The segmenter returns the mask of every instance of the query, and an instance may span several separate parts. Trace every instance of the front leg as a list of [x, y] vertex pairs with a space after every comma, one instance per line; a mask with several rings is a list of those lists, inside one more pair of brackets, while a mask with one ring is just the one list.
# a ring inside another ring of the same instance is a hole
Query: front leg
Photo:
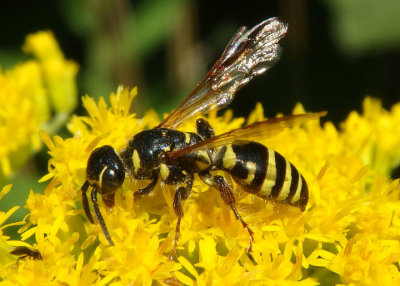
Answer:
[[104, 234], [110, 245], [114, 246], [114, 244], [113, 240], [112, 240], [105, 223], [102, 215], [99, 208], [97, 200], [97, 187], [93, 187], [91, 194], [91, 200], [92, 200], [95, 213], [95, 215]]
[[81, 188], [82, 194], [82, 205], [85, 212], [86, 216], [90, 222], [90, 223], [94, 224], [94, 221], [92, 215], [90, 211], [88, 199], [87, 195], [87, 191], [90, 185], [88, 181], [86, 180], [84, 184], [83, 184]]
[[175, 232], [174, 244], [170, 254], [169, 256], [169, 260], [172, 260], [176, 252], [177, 244], [179, 239], [180, 233], [180, 226], [181, 218], [183, 217], [184, 213], [182, 207], [181, 201], [186, 200], [189, 196], [192, 189], [193, 183], [193, 174], [188, 173], [186, 177], [185, 178], [185, 182], [186, 186], [179, 186], [176, 191], [173, 202], [173, 207], [174, 211], [178, 218], [177, 221]]
[[159, 177], [158, 173], [153, 173], [152, 180], [146, 187], [142, 188], [135, 192], [134, 193], [134, 200], [136, 201], [142, 197], [142, 196], [146, 196], [150, 194], [154, 188], [158, 181]]

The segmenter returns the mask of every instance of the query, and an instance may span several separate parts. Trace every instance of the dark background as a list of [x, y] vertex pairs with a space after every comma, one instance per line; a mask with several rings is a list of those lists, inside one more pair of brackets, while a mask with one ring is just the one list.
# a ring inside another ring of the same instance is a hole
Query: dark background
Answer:
[[[108, 96], [120, 84], [139, 87], [139, 96], [135, 99], [134, 108], [139, 115], [149, 108], [154, 108], [159, 112], [169, 112], [178, 105], [218, 58], [233, 35], [243, 25], [250, 27], [270, 17], [277, 16], [289, 23], [289, 32], [282, 42], [283, 50], [281, 61], [264, 75], [257, 77], [241, 90], [231, 105], [236, 116], [247, 116], [258, 101], [262, 102], [267, 117], [273, 117], [279, 112], [290, 113], [297, 102], [301, 102], [308, 111], [329, 111], [326, 118], [339, 126], [351, 110], [362, 111], [362, 99], [368, 95], [380, 98], [387, 109], [400, 100], [400, 0], [330, 0], [308, 1], [303, 0], [263, 1], [209, 1], [169, 0], [140, 1], [112, 0], [27, 1], [15, 0], [2, 2], [0, 12], [0, 67], [4, 71], [30, 58], [21, 51], [26, 35], [42, 30], [52, 30], [66, 58], [73, 60], [80, 65], [77, 81], [79, 97], [88, 94], [93, 97]], [[47, 172], [47, 150], [43, 150], [12, 179], [14, 198], [18, 197], [17, 201], [1, 202], [1, 210], [7, 210], [16, 203], [23, 206], [30, 187], [37, 192], [43, 189], [45, 184], [37, 184], [37, 180]], [[79, 105], [75, 113], [84, 114], [83, 108]], [[64, 129], [58, 133], [65, 137], [70, 136]]]
[[188, 1], [182, 0], [128, 1], [124, 0], [108, 1], [13, 1], [2, 4], [0, 32], [0, 64], [4, 70], [24, 59], [20, 48], [26, 35], [44, 29], [53, 31], [66, 57], [75, 61], [80, 65], [78, 80], [79, 95], [106, 96], [120, 84], [140, 87], [136, 111], [152, 107], [161, 112], [168, 112], [177, 105], [202, 77], [219, 56], [229, 40], [241, 25], [250, 27], [269, 17], [278, 16], [289, 23], [289, 35], [282, 41], [283, 53], [278, 64], [264, 75], [257, 78], [241, 90], [231, 106], [237, 115], [247, 116], [257, 101], [262, 101], [267, 116], [273, 116], [278, 112], [290, 113], [296, 102], [302, 102], [306, 109], [312, 111], [328, 110], [329, 114], [327, 118], [337, 123], [345, 119], [350, 110], [361, 110], [362, 99], [367, 95], [380, 98], [387, 108], [400, 99], [400, 32], [399, 1], [352, 0], [298, 1]]

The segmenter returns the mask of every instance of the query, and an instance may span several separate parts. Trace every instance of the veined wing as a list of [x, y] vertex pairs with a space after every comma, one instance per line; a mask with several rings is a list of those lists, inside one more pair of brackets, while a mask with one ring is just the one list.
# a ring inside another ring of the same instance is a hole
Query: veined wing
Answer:
[[316, 113], [311, 113], [296, 115], [290, 115], [282, 117], [269, 119], [251, 124], [213, 137], [182, 149], [172, 152], [168, 152], [167, 155], [170, 158], [177, 158], [185, 154], [199, 150], [214, 148], [229, 144], [235, 141], [242, 140], [257, 141], [261, 138], [265, 139], [275, 136], [281, 132], [286, 128], [289, 128], [303, 123], [310, 120], [316, 119], [327, 114], [327, 112], [320, 112]]
[[253, 77], [263, 73], [275, 64], [279, 58], [280, 52], [279, 40], [283, 38], [287, 31], [287, 25], [276, 18], [270, 18], [260, 23], [249, 30], [245, 27], [240, 28], [227, 46], [222, 55], [204, 78], [181, 104], [166, 118], [162, 121], [158, 127], [169, 128], [175, 128], [188, 119], [208, 112], [213, 109], [220, 109], [230, 104], [238, 90], [250, 81]]

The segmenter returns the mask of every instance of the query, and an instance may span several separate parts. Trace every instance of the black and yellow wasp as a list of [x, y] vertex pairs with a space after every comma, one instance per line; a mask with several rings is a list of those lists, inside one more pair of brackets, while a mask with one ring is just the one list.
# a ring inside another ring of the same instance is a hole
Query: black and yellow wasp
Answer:
[[91, 197], [96, 217], [109, 243], [114, 244], [108, 232], [97, 202], [97, 192], [101, 195], [104, 203], [108, 206], [113, 206], [115, 193], [122, 185], [127, 174], [138, 180], [149, 180], [148, 185], [134, 192], [135, 199], [148, 195], [160, 180], [175, 187], [175, 193], [173, 201], [173, 208], [178, 218], [174, 243], [170, 258], [174, 256], [179, 236], [181, 219], [183, 215], [182, 201], [188, 198], [191, 192], [195, 173], [199, 176], [204, 183], [219, 191], [224, 202], [231, 207], [236, 217], [250, 234], [249, 252], [252, 247], [253, 233], [236, 209], [232, 187], [222, 175], [213, 175], [213, 171], [221, 170], [227, 173], [246, 191], [263, 199], [279, 201], [305, 210], [308, 200], [308, 189], [305, 179], [292, 164], [281, 155], [254, 141], [258, 138], [267, 138], [275, 135], [287, 127], [320, 117], [324, 113], [315, 113], [289, 116], [262, 121], [215, 136], [213, 129], [205, 119], [196, 120], [197, 133], [184, 132], [175, 130], [181, 123], [214, 109], [219, 109], [230, 104], [238, 90], [249, 82], [253, 77], [263, 73], [278, 60], [280, 53], [279, 41], [287, 33], [287, 25], [275, 17], [260, 23], [249, 30], [245, 27], [240, 28], [228, 45], [220, 58], [203, 79], [177, 109], [168, 116], [155, 128], [143, 131], [133, 136], [125, 149], [118, 153], [113, 147], [106, 145], [95, 149], [89, 157], [86, 171], [87, 179], [82, 187], [82, 201], [85, 212], [90, 222], [94, 223], [90, 210], [86, 193], [89, 187], [92, 187]]

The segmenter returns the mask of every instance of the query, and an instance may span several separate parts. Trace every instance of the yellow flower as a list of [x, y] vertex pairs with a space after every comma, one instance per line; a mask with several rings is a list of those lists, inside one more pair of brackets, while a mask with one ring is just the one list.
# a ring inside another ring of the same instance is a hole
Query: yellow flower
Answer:
[[[173, 261], [167, 259], [173, 244], [176, 219], [172, 206], [174, 188], [164, 184], [158, 185], [150, 196], [134, 202], [133, 192], [147, 183], [129, 178], [116, 194], [115, 205], [111, 210], [100, 201], [100, 208], [115, 246], [110, 246], [98, 224], [90, 225], [81, 207], [81, 187], [84, 182], [87, 159], [94, 148], [107, 144], [119, 151], [123, 150], [131, 137], [142, 130], [156, 127], [160, 121], [154, 111], [149, 111], [141, 118], [129, 113], [131, 103], [136, 95], [137, 89], [120, 88], [110, 98], [110, 106], [101, 98], [97, 103], [87, 96], [82, 99], [89, 116], [73, 117], [68, 124], [72, 137], [65, 139], [56, 136], [52, 138], [42, 132], [42, 138], [50, 152], [49, 172], [41, 181], [50, 181], [43, 195], [31, 192], [26, 204], [29, 214], [20, 230], [22, 241], [34, 236], [36, 243], [34, 247], [42, 253], [43, 260], [20, 260], [18, 268], [9, 254], [6, 262], [1, 261], [0, 276], [4, 285], [27, 285], [35, 278], [39, 284], [98, 285], [152, 285], [156, 284], [217, 285], [319, 285], [327, 282], [345, 285], [398, 285], [400, 281], [399, 263], [400, 259], [400, 220], [399, 181], [390, 179], [388, 175], [400, 158], [396, 144], [400, 139], [400, 132], [392, 132], [398, 125], [400, 107], [394, 106], [391, 112], [385, 111], [378, 102], [367, 98], [364, 103], [364, 114], [351, 113], [340, 131], [329, 121], [322, 128], [317, 120], [285, 130], [273, 138], [260, 139], [263, 144], [279, 152], [296, 166], [308, 182], [310, 194], [309, 204], [304, 212], [286, 205], [263, 201], [250, 195], [236, 186], [237, 209], [254, 232], [255, 242], [250, 256], [246, 252], [250, 236], [222, 200], [218, 192], [208, 187], [196, 177], [191, 197], [183, 203], [184, 214], [177, 253]], [[206, 117], [218, 134], [240, 126], [246, 121], [242, 118], [233, 118], [230, 110], [220, 117], [214, 111]], [[262, 105], [258, 105], [246, 123], [264, 119]], [[186, 122], [179, 128], [186, 131], [195, 131], [195, 122]], [[3, 236], [2, 252], [7, 253], [10, 242]], [[293, 113], [305, 113], [303, 106], [297, 105]], [[384, 142], [384, 134], [389, 133], [390, 142]]]
[[349, 240], [345, 246], [338, 249], [339, 251], [337, 255], [331, 257], [327, 267], [341, 276], [344, 283], [356, 283], [359, 285], [399, 285], [400, 281], [400, 274], [396, 265], [400, 258], [400, 243], [398, 239], [391, 240], [383, 239], [377, 239], [376, 235], [360, 234]]
[[44, 31], [34, 34], [28, 35], [24, 47], [25, 52], [34, 54], [38, 59], [43, 75], [43, 79], [47, 87], [52, 106], [58, 114], [64, 112], [68, 114], [75, 108], [77, 100], [76, 96], [77, 92], [75, 77], [78, 69], [77, 64], [71, 61], [65, 60], [63, 55], [52, 33], [48, 31]]
[[15, 168], [21, 165], [32, 152], [38, 150], [41, 144], [38, 134], [41, 123], [48, 119], [49, 115], [49, 107], [48, 107], [43, 83], [41, 79], [39, 66], [34, 62], [28, 62], [5, 73], [0, 73], [0, 99], [3, 103], [0, 108], [0, 119], [2, 123], [0, 126], [0, 157], [1, 163], [0, 173], [4, 176], [8, 177]]
[[[40, 139], [38, 134], [40, 129], [45, 129], [49, 132], [54, 132], [65, 120], [76, 104], [76, 98], [75, 77], [77, 70], [76, 64], [65, 61], [52, 34], [48, 32], [42, 32], [28, 36], [25, 46], [26, 51], [33, 52], [40, 60], [31, 60], [5, 72], [0, 70], [0, 99], [2, 103], [0, 109], [0, 179], [7, 178], [25, 162], [32, 154], [40, 149], [41, 145]], [[56, 116], [50, 123], [51, 109], [55, 109]]]
[[393, 106], [389, 112], [382, 107], [380, 100], [367, 97], [363, 103], [364, 114], [361, 116], [355, 112], [350, 113], [349, 117], [343, 125], [344, 136], [346, 146], [358, 153], [358, 156], [362, 159], [364, 164], [372, 166], [371, 168], [385, 175], [389, 175], [392, 169], [400, 164], [400, 138], [398, 135], [400, 131], [400, 103]]

